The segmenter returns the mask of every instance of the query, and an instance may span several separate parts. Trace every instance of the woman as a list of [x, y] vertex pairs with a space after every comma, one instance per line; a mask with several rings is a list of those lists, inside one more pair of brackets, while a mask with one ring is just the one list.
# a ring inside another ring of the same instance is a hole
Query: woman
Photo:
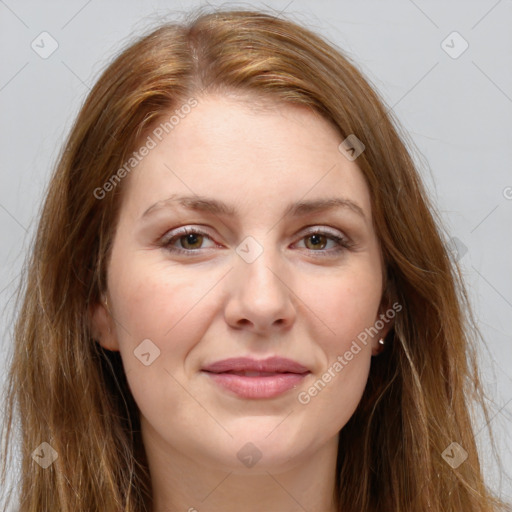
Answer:
[[126, 49], [102, 75], [81, 110], [52, 179], [41, 217], [16, 327], [14, 358], [9, 374], [8, 433], [18, 406], [23, 450], [19, 511], [63, 510], [84, 511], [352, 511], [505, 511], [505, 504], [492, 497], [483, 482], [469, 411], [473, 400], [484, 406], [467, 319], [470, 315], [462, 281], [440, 235], [442, 230], [407, 150], [380, 99], [350, 61], [324, 40], [294, 23], [257, 12], [219, 11], [200, 15], [186, 25], [164, 25]]

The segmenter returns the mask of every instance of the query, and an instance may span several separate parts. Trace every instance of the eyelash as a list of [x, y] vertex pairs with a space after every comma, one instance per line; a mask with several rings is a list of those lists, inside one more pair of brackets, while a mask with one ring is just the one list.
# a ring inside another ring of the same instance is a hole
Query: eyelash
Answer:
[[[316, 253], [314, 257], [327, 257], [337, 255], [342, 252], [351, 248], [354, 244], [345, 238], [325, 230], [317, 228], [304, 234], [300, 240], [317, 234], [325, 236], [336, 243], [338, 247], [327, 251], [322, 249], [318, 250], [308, 250], [312, 253]], [[188, 228], [186, 227], [176, 232], [171, 236], [165, 236], [160, 243], [160, 245], [171, 253], [180, 254], [190, 254], [196, 252], [202, 249], [184, 249], [171, 246], [175, 241], [190, 234], [195, 234], [208, 237], [211, 240], [211, 236], [203, 230], [196, 228]]]

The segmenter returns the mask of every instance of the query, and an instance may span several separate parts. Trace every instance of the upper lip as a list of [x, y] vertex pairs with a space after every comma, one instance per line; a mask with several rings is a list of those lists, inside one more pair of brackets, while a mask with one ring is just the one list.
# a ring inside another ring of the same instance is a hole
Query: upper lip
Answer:
[[203, 371], [215, 373], [251, 371], [256, 372], [283, 373], [294, 373], [299, 374], [308, 373], [309, 369], [297, 362], [290, 359], [279, 357], [271, 357], [263, 360], [259, 360], [248, 357], [240, 357], [221, 360], [212, 363], [202, 368]]

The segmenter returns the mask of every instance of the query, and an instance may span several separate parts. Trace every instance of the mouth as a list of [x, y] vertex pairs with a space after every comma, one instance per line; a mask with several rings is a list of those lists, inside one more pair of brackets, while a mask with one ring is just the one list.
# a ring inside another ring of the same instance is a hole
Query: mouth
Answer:
[[295, 361], [288, 359], [274, 357], [264, 360], [257, 360], [249, 358], [236, 358], [218, 361], [207, 366], [201, 370], [211, 381], [224, 391], [242, 398], [251, 399], [265, 399], [277, 397], [287, 392], [301, 384], [305, 377], [311, 373], [309, 369]]
[[225, 372], [210, 372], [208, 373], [225, 374], [236, 375], [246, 377], [265, 377], [281, 375], [289, 373], [292, 374], [296, 374], [293, 372], [272, 372], [252, 371], [229, 371]]

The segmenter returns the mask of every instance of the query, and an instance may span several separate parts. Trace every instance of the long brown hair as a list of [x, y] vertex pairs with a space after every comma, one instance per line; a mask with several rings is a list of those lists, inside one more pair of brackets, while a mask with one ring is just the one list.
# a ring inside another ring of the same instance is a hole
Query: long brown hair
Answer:
[[[386, 263], [387, 295], [404, 306], [387, 338], [387, 350], [373, 361], [365, 393], [353, 417], [340, 432], [337, 495], [342, 512], [488, 512], [506, 509], [486, 488], [481, 471], [470, 413], [472, 404], [479, 403], [488, 419], [476, 363], [474, 325], [460, 272], [445, 243], [441, 223], [429, 200], [397, 122], [369, 83], [344, 53], [307, 29], [285, 19], [260, 12], [219, 10], [195, 13], [185, 24], [165, 24], [125, 49], [103, 73], [84, 103], [50, 181], [33, 247], [25, 266], [25, 278], [20, 286], [12, 361], [8, 376], [4, 445], [3, 479], [17, 419], [21, 450], [21, 472], [18, 483], [19, 512], [142, 511], [151, 509], [151, 483], [141, 437], [137, 406], [128, 388], [119, 353], [105, 350], [93, 339], [88, 312], [106, 290], [106, 271], [124, 183], [121, 178], [109, 187], [104, 186], [130, 158], [152, 126], [188, 100], [213, 92], [239, 92], [305, 106], [319, 112], [338, 129], [341, 140], [354, 133], [367, 149], [356, 159], [370, 189], [375, 226]], [[441, 455], [453, 442], [467, 451], [467, 460], [455, 469]], [[46, 469], [37, 464], [33, 455], [44, 441], [56, 451], [57, 459]]]

